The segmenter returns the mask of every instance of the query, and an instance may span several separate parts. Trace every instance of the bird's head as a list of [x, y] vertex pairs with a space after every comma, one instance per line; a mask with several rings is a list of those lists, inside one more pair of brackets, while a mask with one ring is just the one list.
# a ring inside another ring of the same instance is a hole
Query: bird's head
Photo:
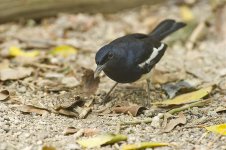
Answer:
[[116, 53], [113, 48], [107, 45], [103, 47], [96, 53], [95, 59], [97, 66], [97, 67], [94, 74], [94, 78], [98, 77], [101, 72], [102, 71], [109, 66], [114, 63], [114, 58], [116, 57]]

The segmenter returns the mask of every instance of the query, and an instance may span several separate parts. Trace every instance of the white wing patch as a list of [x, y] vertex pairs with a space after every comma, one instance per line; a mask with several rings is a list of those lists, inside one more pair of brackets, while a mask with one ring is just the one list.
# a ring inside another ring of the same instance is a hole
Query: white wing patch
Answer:
[[159, 51], [163, 50], [163, 49], [165, 45], [166, 44], [161, 43], [160, 47], [156, 48], [154, 46], [153, 51], [149, 58], [143, 62], [139, 64], [139, 67], [143, 67], [146, 65], [144, 64], [149, 64], [159, 53]]

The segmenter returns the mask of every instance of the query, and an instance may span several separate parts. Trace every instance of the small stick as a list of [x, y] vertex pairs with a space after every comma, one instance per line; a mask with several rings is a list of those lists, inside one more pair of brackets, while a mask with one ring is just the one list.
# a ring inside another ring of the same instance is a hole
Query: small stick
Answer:
[[169, 111], [168, 112], [168, 113], [173, 115], [174, 114], [182, 111], [193, 107], [203, 106], [207, 104], [206, 103], [210, 102], [210, 100], [202, 100], [197, 102], [196, 102], [182, 106], [183, 107], [176, 108]]
[[126, 122], [122, 122], [119, 124], [124, 125], [134, 125], [144, 123], [151, 123], [152, 122], [152, 118], [148, 118], [144, 120], [128, 121]]
[[104, 98], [104, 99], [102, 103], [106, 103], [107, 99], [108, 99], [110, 94], [118, 84], [118, 82], [116, 82], [111, 88], [108, 92]]

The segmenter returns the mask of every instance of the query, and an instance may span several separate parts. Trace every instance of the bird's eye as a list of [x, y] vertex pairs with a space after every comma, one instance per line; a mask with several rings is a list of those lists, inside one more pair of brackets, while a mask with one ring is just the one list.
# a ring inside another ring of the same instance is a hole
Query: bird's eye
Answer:
[[113, 57], [113, 53], [108, 53], [108, 57], [109, 59]]

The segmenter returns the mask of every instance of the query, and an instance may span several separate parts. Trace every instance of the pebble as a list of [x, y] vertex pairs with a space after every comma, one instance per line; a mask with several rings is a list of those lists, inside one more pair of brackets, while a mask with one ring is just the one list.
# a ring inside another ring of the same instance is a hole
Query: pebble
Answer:
[[21, 93], [25, 93], [27, 89], [25, 89], [27, 88], [23, 86], [19, 88], [18, 87], [18, 92]]

